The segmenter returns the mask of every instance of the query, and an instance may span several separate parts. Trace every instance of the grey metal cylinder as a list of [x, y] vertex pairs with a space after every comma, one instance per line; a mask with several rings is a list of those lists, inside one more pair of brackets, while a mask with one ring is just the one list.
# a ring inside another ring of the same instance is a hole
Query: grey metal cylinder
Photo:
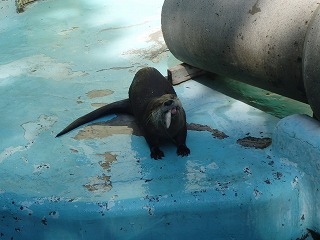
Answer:
[[310, 22], [306, 36], [304, 47], [303, 58], [303, 76], [306, 93], [307, 93], [308, 101], [313, 111], [315, 116], [320, 120], [320, 8], [319, 6], [316, 12]]
[[[303, 102], [308, 102], [303, 76], [303, 59], [309, 59], [304, 53], [304, 44], [311, 20], [319, 5], [317, 0], [227, 0], [165, 0], [162, 10], [162, 30], [165, 41], [169, 49], [175, 57], [184, 62], [199, 68], [245, 82], [252, 85], [272, 91]], [[309, 36], [311, 41], [316, 41], [319, 36]], [[312, 51], [312, 47], [308, 45], [306, 49]], [[319, 55], [314, 52], [315, 58], [319, 59]], [[320, 86], [316, 89], [319, 93]], [[315, 77], [319, 76], [318, 71]], [[319, 22], [317, 28], [319, 29]]]

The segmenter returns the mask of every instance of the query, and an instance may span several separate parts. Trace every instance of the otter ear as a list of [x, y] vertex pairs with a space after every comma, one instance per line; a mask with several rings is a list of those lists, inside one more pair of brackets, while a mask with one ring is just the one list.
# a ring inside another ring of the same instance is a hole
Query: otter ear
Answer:
[[170, 126], [171, 124], [171, 111], [168, 111], [165, 115], [165, 121], [167, 130]]

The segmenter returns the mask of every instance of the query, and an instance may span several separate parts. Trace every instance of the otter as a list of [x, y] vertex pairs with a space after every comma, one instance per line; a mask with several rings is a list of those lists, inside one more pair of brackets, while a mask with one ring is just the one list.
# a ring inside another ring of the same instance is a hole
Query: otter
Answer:
[[56, 138], [84, 124], [109, 114], [128, 114], [133, 115], [149, 146], [151, 159], [163, 159], [164, 153], [159, 147], [162, 140], [171, 140], [177, 145], [177, 154], [180, 156], [188, 156], [190, 151], [186, 144], [187, 131], [186, 120], [186, 115], [181, 103], [174, 89], [167, 79], [157, 70], [151, 67], [147, 67], [139, 70], [135, 75], [129, 89], [129, 98], [111, 103], [97, 109], [77, 119], [56, 135]]

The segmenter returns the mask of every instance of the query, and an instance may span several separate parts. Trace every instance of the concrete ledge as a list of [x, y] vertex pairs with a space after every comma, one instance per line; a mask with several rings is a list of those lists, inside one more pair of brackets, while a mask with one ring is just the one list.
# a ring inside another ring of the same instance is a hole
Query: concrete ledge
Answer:
[[281, 159], [287, 163], [298, 168], [301, 174], [301, 176], [298, 181], [300, 186], [299, 200], [299, 204], [304, 211], [313, 229], [319, 231], [320, 216], [319, 215], [320, 206], [319, 201], [320, 194], [319, 190], [320, 178], [320, 123], [316, 120], [306, 115], [293, 115], [280, 120], [274, 130], [273, 137], [272, 149], [274, 153], [282, 157]]
[[[320, 123], [316, 120], [306, 115], [300, 115], [296, 114], [285, 118], [279, 121], [275, 128], [273, 135], [273, 142], [272, 146], [273, 150], [285, 156], [290, 158], [290, 160], [295, 162], [301, 166], [302, 159], [304, 164], [301, 167], [305, 170], [310, 170], [310, 172], [310, 173], [315, 172], [318, 176], [320, 173]], [[307, 166], [313, 167], [311, 169]]]

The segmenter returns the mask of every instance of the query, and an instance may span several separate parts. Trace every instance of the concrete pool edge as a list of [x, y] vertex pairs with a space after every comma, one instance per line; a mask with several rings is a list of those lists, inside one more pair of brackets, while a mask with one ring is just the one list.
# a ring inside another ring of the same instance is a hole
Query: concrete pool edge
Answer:
[[282, 156], [284, 160], [298, 168], [304, 180], [300, 183], [302, 188], [300, 194], [301, 200], [301, 204], [306, 209], [308, 209], [309, 214], [308, 218], [313, 228], [319, 231], [319, 225], [320, 221], [319, 214], [320, 205], [318, 200], [320, 196], [319, 188], [320, 182], [320, 143], [319, 139], [320, 133], [320, 123], [311, 117], [303, 114], [295, 114], [280, 120], [276, 126], [273, 135], [272, 149], [277, 155]]

